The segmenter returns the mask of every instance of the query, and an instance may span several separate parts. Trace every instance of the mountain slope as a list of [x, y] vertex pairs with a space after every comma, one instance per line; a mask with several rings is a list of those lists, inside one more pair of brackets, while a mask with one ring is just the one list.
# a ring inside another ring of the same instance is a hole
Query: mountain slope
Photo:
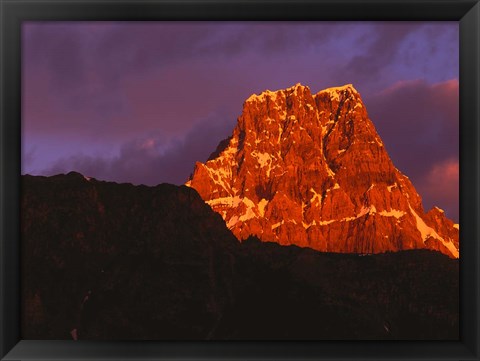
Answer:
[[70, 331], [80, 339], [113, 339], [162, 338], [202, 339], [214, 330], [227, 304], [231, 303], [234, 254], [239, 245], [220, 217], [209, 208], [193, 189], [166, 184], [150, 187], [99, 181], [85, 178], [78, 173], [48, 177], [22, 176], [21, 228], [22, 246], [22, 297], [24, 301], [23, 337], [33, 339], [71, 339]]
[[327, 252], [370, 253], [425, 248], [437, 250], [454, 258], [459, 258], [458, 227], [437, 208], [425, 213], [421, 200], [409, 179], [394, 166], [371, 120], [359, 94], [351, 84], [324, 90], [312, 95], [308, 87], [298, 84], [290, 88], [273, 92], [269, 91], [248, 98], [231, 137], [223, 141], [205, 164], [197, 162], [193, 173], [186, 185], [195, 188], [212, 209], [221, 214], [229, 228], [240, 241], [254, 235], [264, 241], [272, 241], [284, 245], [292, 244]]
[[221, 217], [207, 206], [194, 189], [163, 184], [155, 187], [136, 186], [87, 179], [76, 172], [52, 177], [22, 176], [21, 227], [22, 273], [22, 339], [134, 340], [244, 340], [267, 339], [274, 340], [419, 339], [459, 340], [459, 262], [437, 252], [417, 250], [367, 256], [318, 252], [311, 249], [260, 242], [252, 237], [240, 244], [226, 227]]

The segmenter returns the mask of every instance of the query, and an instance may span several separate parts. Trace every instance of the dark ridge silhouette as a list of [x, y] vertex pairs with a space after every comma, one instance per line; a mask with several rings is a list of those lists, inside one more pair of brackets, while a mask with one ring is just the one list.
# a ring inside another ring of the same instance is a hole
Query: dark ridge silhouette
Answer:
[[222, 217], [213, 211], [192, 188], [163, 184], [153, 187], [111, 183], [85, 178], [80, 173], [49, 177], [22, 176], [21, 224], [22, 252], [22, 339], [156, 340], [291, 340], [362, 339], [455, 340], [459, 338], [458, 262], [436, 251], [417, 250], [371, 255], [321, 253], [311, 249], [262, 242], [252, 237], [240, 243], [226, 227]]

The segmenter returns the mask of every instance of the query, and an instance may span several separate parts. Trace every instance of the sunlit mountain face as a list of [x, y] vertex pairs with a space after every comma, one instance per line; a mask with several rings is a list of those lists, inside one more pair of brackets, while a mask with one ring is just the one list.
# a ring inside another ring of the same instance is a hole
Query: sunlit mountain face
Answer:
[[422, 248], [437, 250], [453, 258], [459, 258], [459, 226], [446, 218], [444, 212], [436, 206], [425, 213], [420, 197], [409, 178], [394, 166], [358, 92], [351, 84], [326, 89], [312, 95], [309, 87], [297, 84], [289, 88], [250, 96], [244, 103], [243, 111], [231, 136], [222, 142], [206, 163], [197, 162], [193, 173], [186, 185], [193, 187], [210, 206], [223, 217], [227, 226], [240, 241], [254, 235], [261, 240], [312, 248], [318, 251], [368, 254]]

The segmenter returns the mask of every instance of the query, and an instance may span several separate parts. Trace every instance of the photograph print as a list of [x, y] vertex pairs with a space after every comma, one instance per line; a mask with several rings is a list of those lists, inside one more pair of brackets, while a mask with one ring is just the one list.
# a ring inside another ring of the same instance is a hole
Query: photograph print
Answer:
[[456, 22], [70, 22], [27, 21], [22, 24], [21, 284], [21, 338], [34, 340], [459, 340], [459, 26]]

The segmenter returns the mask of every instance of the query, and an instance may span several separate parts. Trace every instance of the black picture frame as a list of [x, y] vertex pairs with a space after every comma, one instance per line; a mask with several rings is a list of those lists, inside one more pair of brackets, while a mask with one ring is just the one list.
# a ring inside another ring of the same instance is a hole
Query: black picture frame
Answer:
[[[270, 0], [253, 1], [187, 0], [94, 1], [86, 0], [0, 0], [1, 22], [1, 45], [0, 200], [0, 356], [3, 360], [90, 360], [111, 359], [134, 360], [170, 359], [207, 360], [263, 360], [352, 359], [479, 360], [479, 252], [480, 158], [480, 90], [480, 5], [478, 0], [362, 1], [358, 0], [300, 1]], [[20, 339], [20, 295], [19, 222], [21, 118], [21, 25], [24, 20], [207, 20], [211, 21], [256, 20], [308, 20], [431, 21], [460, 21], [460, 231], [461, 256], [460, 263], [461, 308], [460, 319], [460, 338], [459, 342], [417, 341], [391, 341], [247, 342], [114, 342], [36, 341]]]

